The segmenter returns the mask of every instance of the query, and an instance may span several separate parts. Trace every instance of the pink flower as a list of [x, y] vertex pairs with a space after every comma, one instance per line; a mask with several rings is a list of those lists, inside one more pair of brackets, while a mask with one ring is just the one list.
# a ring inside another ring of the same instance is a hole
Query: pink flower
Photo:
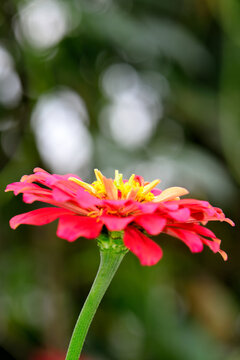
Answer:
[[16, 182], [8, 185], [5, 191], [13, 191], [15, 195], [23, 192], [23, 201], [27, 203], [38, 201], [50, 204], [52, 207], [44, 207], [22, 214], [13, 217], [10, 221], [11, 228], [16, 229], [20, 224], [43, 225], [59, 219], [56, 235], [71, 242], [80, 237], [91, 239], [97, 238], [104, 231], [124, 231], [123, 241], [126, 247], [138, 257], [142, 265], [154, 265], [162, 258], [162, 248], [147, 235], [157, 235], [163, 232], [182, 240], [194, 253], [203, 251], [203, 245], [207, 245], [214, 253], [219, 252], [226, 261], [228, 256], [220, 248], [220, 241], [213, 232], [202, 225], [206, 225], [209, 220], [226, 221], [232, 225], [235, 225], [230, 219], [226, 218], [221, 209], [211, 206], [208, 202], [192, 199], [180, 199], [180, 197], [189, 193], [185, 188], [177, 187], [172, 187], [162, 191], [155, 188], [161, 180], [146, 182], [142, 177], [133, 175], [127, 180], [123, 180], [122, 175], [116, 170], [114, 180], [104, 177], [99, 170], [95, 170], [96, 180], [91, 184], [83, 182], [79, 177], [70, 174], [62, 175], [51, 174], [37, 167], [33, 174], [23, 176], [20, 182]]

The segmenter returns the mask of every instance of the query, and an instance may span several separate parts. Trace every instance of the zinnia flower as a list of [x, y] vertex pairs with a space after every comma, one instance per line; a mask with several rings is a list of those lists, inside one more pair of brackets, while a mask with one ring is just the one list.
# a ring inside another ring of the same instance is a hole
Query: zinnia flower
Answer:
[[20, 224], [43, 225], [59, 219], [57, 231], [57, 236], [70, 241], [74, 241], [81, 236], [90, 239], [96, 238], [103, 232], [124, 231], [123, 240], [126, 247], [138, 257], [142, 265], [154, 265], [162, 258], [162, 250], [158, 244], [148, 237], [150, 236], [165, 233], [175, 237], [184, 242], [190, 249], [194, 253], [202, 251], [205, 244], [215, 253], [219, 252], [224, 260], [228, 260], [226, 253], [220, 249], [220, 241], [212, 231], [201, 225], [206, 225], [210, 220], [225, 221], [234, 225], [230, 219], [226, 218], [221, 209], [212, 206], [206, 201], [191, 199], [179, 199], [188, 193], [187, 189], [180, 187], [171, 187], [162, 191], [155, 188], [161, 180], [155, 180], [151, 182], [145, 182], [141, 176], [132, 175], [128, 180], [123, 180], [122, 175], [116, 170], [114, 179], [106, 178], [99, 170], [95, 170], [96, 180], [91, 184], [84, 182], [77, 176], [71, 174], [63, 175], [50, 174], [39, 168], [35, 168], [34, 174], [22, 176], [21, 181], [7, 185], [6, 191], [13, 191], [15, 195], [23, 192], [23, 200], [26, 204], [38, 201], [50, 204], [52, 207], [45, 207], [15, 216], [10, 221], [11, 228], [16, 229]]

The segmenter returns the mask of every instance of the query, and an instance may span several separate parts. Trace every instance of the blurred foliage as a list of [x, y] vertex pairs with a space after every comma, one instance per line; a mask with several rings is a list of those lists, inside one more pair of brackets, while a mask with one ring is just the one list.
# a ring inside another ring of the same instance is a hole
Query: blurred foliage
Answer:
[[[174, 185], [188, 187], [194, 197], [206, 199], [219, 206], [238, 224], [239, 215], [240, 151], [240, 67], [240, 7], [237, 0], [140, 0], [136, 1], [92, 0], [79, 1], [75, 0], [4, 0], [0, 6], [0, 144], [1, 188], [32, 171], [36, 165], [52, 171], [78, 172], [81, 177], [91, 180], [93, 167], [97, 167], [110, 176], [117, 167], [127, 176], [134, 172], [143, 175], [148, 179], [161, 178], [163, 187]], [[215, 224], [210, 226], [223, 241], [223, 248], [229, 253], [229, 262], [223, 263], [220, 257], [206, 250], [201, 254], [193, 255], [178, 241], [162, 236], [159, 239], [165, 251], [163, 260], [156, 267], [142, 268], [132, 254], [127, 255], [99, 309], [86, 342], [85, 352], [91, 359], [132, 360], [240, 360], [240, 294], [238, 225], [234, 230], [225, 224]], [[2, 192], [0, 194], [1, 249], [0, 256], [0, 357], [4, 359], [30, 359], [40, 349], [65, 351], [75, 320], [88, 292], [98, 266], [98, 252], [95, 242], [82, 239], [71, 244], [55, 237], [56, 223], [40, 228], [23, 227], [13, 232], [7, 224], [10, 217], [37, 207], [24, 204], [20, 200]]]

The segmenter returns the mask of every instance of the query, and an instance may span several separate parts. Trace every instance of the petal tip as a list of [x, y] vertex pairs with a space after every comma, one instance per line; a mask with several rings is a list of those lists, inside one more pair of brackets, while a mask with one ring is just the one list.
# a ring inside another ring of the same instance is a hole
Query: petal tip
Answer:
[[219, 250], [219, 252], [225, 262], [226, 261], [228, 260], [228, 256], [226, 252], [222, 250]]
[[10, 218], [9, 224], [11, 228], [11, 229], [15, 230], [20, 224], [20, 223], [15, 222], [13, 217], [11, 220]]
[[33, 170], [34, 173], [38, 172], [42, 172], [46, 173], [47, 172], [43, 169], [39, 167], [35, 167]]
[[159, 256], [154, 259], [148, 260], [150, 261], [144, 261], [146, 260], [139, 259], [141, 265], [144, 266], [153, 266], [155, 265], [161, 260], [163, 256], [163, 252], [162, 251], [160, 255], [159, 253]]
[[231, 225], [231, 226], [235, 226], [235, 224], [231, 219], [227, 218], [225, 218], [225, 221]]

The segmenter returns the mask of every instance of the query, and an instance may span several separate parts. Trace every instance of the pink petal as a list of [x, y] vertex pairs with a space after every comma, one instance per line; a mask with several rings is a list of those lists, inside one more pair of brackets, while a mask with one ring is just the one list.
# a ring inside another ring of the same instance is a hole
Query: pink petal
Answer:
[[33, 170], [34, 173], [38, 172], [42, 172], [47, 174], [49, 173], [45, 170], [39, 167], [35, 167]]
[[18, 185], [22, 183], [17, 182], [13, 182], [15, 183], [11, 183], [6, 186], [5, 192], [13, 191], [17, 193], [20, 187], [21, 190], [22, 186], [22, 185], [20, 186]]
[[86, 191], [82, 188], [80, 188], [77, 193], [77, 200], [80, 207], [85, 208], [91, 208], [97, 205], [99, 205], [99, 207], [102, 203], [102, 201], [96, 197], [91, 195], [90, 193]]
[[36, 201], [38, 201], [52, 204], [53, 203], [51, 195], [48, 195], [44, 196], [38, 195], [34, 193], [23, 193], [23, 201], [26, 203], [30, 204]]
[[206, 201], [194, 199], [181, 199], [177, 201], [173, 201], [173, 203], [177, 203], [179, 205], [186, 205], [191, 207], [195, 207], [199, 209], [200, 208], [208, 208], [212, 206]]
[[211, 238], [216, 238], [216, 235], [209, 229], [204, 227], [197, 224], [193, 224], [193, 228], [195, 232], [196, 231], [198, 234]]
[[58, 236], [69, 241], [75, 241], [77, 238], [82, 237], [93, 239], [98, 237], [101, 231], [103, 225], [102, 222], [98, 221], [94, 218], [85, 216], [69, 215], [65, 215], [60, 217], [57, 232], [57, 236]]
[[78, 176], [78, 175], [70, 173], [62, 175], [58, 175], [54, 174], [54, 176], [56, 176], [60, 177], [65, 180], [67, 180], [71, 177], [73, 177], [81, 181], [83, 180]]
[[54, 175], [50, 175], [46, 180], [46, 185], [51, 186], [49, 187], [55, 186], [59, 186], [57, 185], [62, 184], [67, 188], [71, 188], [78, 189], [79, 187], [80, 186], [72, 181], [68, 180], [71, 177], [77, 178], [77, 179], [81, 180], [79, 177], [73, 174], [68, 174], [64, 175], [52, 174]]
[[77, 192], [79, 189], [79, 185], [72, 181], [63, 179], [63, 177], [60, 178], [62, 179], [55, 179], [51, 186], [54, 190], [55, 188], [59, 189], [59, 190], [64, 192], [67, 194], [71, 197], [76, 197]]
[[156, 235], [160, 233], [163, 229], [166, 223], [166, 220], [158, 215], [156, 214], [143, 214], [145, 215], [141, 215], [135, 218], [135, 222], [139, 225], [143, 227], [150, 235]]
[[153, 213], [158, 209], [159, 205], [160, 204], [150, 202], [142, 203], [136, 202], [137, 206], [138, 206], [139, 210], [141, 210], [142, 213], [147, 214], [151, 214]]
[[32, 191], [36, 189], [40, 189], [38, 185], [29, 183], [20, 182], [16, 182], [8, 185], [7, 186], [5, 190], [5, 192], [13, 191], [14, 193], [14, 195], [19, 195], [17, 194], [22, 193], [26, 191]]
[[175, 211], [179, 209], [179, 205], [175, 202], [164, 202], [166, 203], [159, 204], [159, 207], [160, 209], [163, 208], [170, 211]]
[[121, 217], [109, 215], [102, 215], [100, 218], [106, 226], [110, 231], [120, 231], [124, 229], [130, 222], [134, 220], [134, 216], [125, 217]]
[[219, 250], [219, 252], [225, 262], [226, 261], [228, 260], [228, 256], [225, 251], [221, 250]]
[[151, 190], [151, 193], [155, 196], [156, 196], [160, 195], [162, 191], [160, 189], [156, 188], [155, 188]]
[[109, 179], [103, 176], [102, 177], [102, 181], [104, 185], [106, 194], [107, 194], [108, 199], [115, 200], [119, 199], [118, 198], [118, 192], [117, 188], [112, 179]]
[[206, 239], [203, 237], [201, 237], [203, 243], [206, 245], [215, 253], [219, 252], [220, 248], [220, 243], [218, 242], [212, 241], [208, 239]]
[[207, 228], [194, 223], [184, 223], [178, 224], [180, 223], [174, 223], [176, 224], [171, 224], [171, 228], [174, 227], [188, 230], [196, 233], [200, 235], [214, 239], [216, 239], [216, 235], [209, 229]]
[[136, 202], [130, 199], [118, 200], [113, 200], [105, 199], [101, 201], [103, 204], [108, 206], [110, 208], [115, 209], [124, 208], [131, 205], [135, 203]]
[[58, 188], [54, 188], [52, 192], [52, 196], [55, 201], [60, 202], [64, 202], [68, 201], [72, 199], [72, 197], [67, 194], [67, 193], [62, 190]]
[[183, 229], [168, 228], [166, 232], [166, 233], [170, 235], [178, 238], [184, 242], [190, 249], [193, 253], [201, 252], [203, 249], [203, 244], [200, 237], [196, 234], [190, 231]]
[[153, 241], [138, 230], [132, 227], [127, 227], [124, 233], [124, 238], [123, 238], [125, 246], [139, 258], [141, 264], [149, 266], [154, 265], [162, 258], [163, 253], [161, 248]]
[[73, 183], [70, 181], [68, 181], [68, 178], [72, 176], [77, 178], [79, 177], [73, 174], [57, 175], [59, 174], [50, 174], [47, 172], [39, 168], [35, 168], [34, 170], [34, 174], [29, 175], [24, 177], [24, 181], [31, 182], [39, 182], [47, 186], [51, 187], [55, 185], [57, 183], [63, 181], [66, 183]]
[[226, 217], [224, 221], [228, 223], [232, 226], [235, 226], [235, 224], [231, 219], [227, 218]]
[[121, 216], [127, 216], [137, 211], [138, 211], [138, 207], [137, 202], [131, 199], [123, 200], [102, 200], [102, 204], [106, 206], [107, 212], [111, 213], [111, 211], [116, 212]]
[[135, 176], [134, 180], [138, 182], [140, 185], [140, 186], [144, 186], [145, 182], [143, 177], [139, 175], [135, 175]]
[[173, 219], [180, 222], [185, 222], [189, 219], [190, 215], [190, 210], [187, 208], [183, 208], [176, 211], [172, 211], [168, 212], [168, 213], [172, 219]]
[[163, 202], [174, 200], [178, 197], [185, 195], [186, 195], [189, 193], [187, 189], [180, 187], [171, 187], [162, 191], [161, 194], [154, 198], [154, 202]]
[[42, 208], [25, 213], [15, 216], [10, 220], [10, 226], [12, 229], [16, 229], [20, 224], [39, 225], [44, 225], [49, 223], [55, 220], [60, 216], [66, 214], [70, 214], [71, 212], [65, 209], [50, 207], [45, 207], [47, 208]]

